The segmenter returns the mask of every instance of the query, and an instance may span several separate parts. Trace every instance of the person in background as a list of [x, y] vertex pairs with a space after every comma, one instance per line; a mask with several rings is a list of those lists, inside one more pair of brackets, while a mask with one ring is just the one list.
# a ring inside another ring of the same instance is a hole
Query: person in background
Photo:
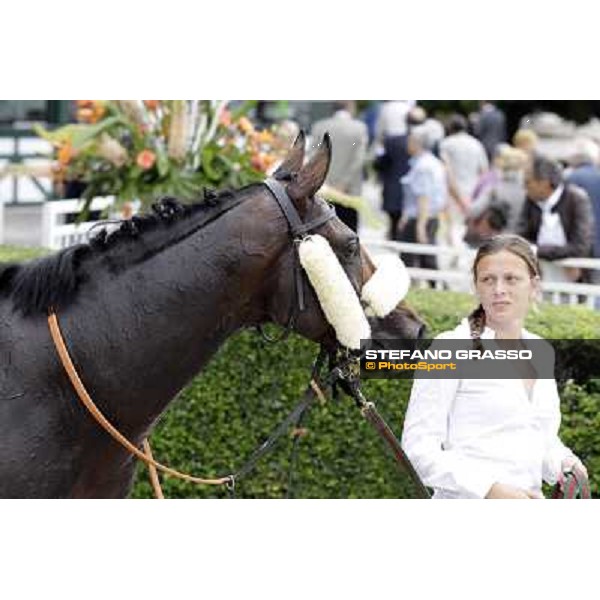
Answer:
[[[587, 477], [586, 469], [574, 453], [562, 443], [558, 435], [561, 418], [559, 393], [555, 379], [536, 378], [534, 370], [514, 379], [460, 379], [415, 377], [403, 428], [402, 447], [425, 485], [434, 489], [434, 499], [542, 499], [542, 482], [562, 483], [564, 473], [572, 469]], [[478, 249], [472, 269], [475, 288], [479, 306], [453, 330], [440, 334], [436, 340], [473, 339], [474, 349], [481, 349], [488, 340], [524, 340], [541, 338], [523, 328], [525, 319], [540, 290], [539, 266], [529, 243], [515, 235], [500, 235], [489, 240]]]
[[497, 145], [507, 141], [506, 126], [506, 119], [502, 110], [489, 101], [480, 101], [480, 109], [475, 122], [475, 132], [476, 136], [482, 143], [486, 150], [489, 160], [492, 160]]
[[409, 170], [409, 157], [407, 143], [407, 133], [408, 129], [407, 118], [412, 104], [406, 101], [388, 101], [383, 103], [380, 109], [375, 131], [375, 137], [372, 148], [373, 157], [373, 167], [378, 174], [382, 187], [382, 207], [389, 217], [388, 239], [397, 240], [398, 224], [402, 216], [404, 195], [401, 179]]
[[380, 108], [375, 129], [375, 136], [374, 145], [382, 145], [386, 137], [402, 136], [407, 134], [407, 116], [414, 103], [406, 100], [396, 100], [392, 101], [385, 101]]
[[415, 105], [408, 113], [407, 121], [409, 130], [413, 127], [420, 125], [424, 125], [428, 130], [432, 153], [439, 158], [439, 146], [445, 135], [444, 127], [440, 121], [434, 118], [428, 116], [427, 112], [421, 105]]
[[[569, 184], [576, 185], [585, 190], [590, 198], [594, 215], [595, 225], [593, 240], [593, 257], [600, 259], [600, 150], [597, 144], [590, 139], [580, 138], [576, 140], [574, 153], [571, 159], [572, 169], [566, 180]], [[596, 269], [588, 272], [586, 277], [592, 284], [600, 285], [600, 270]], [[596, 310], [600, 310], [600, 296], [596, 298], [595, 305]]]
[[476, 202], [485, 192], [499, 181], [501, 173], [501, 167], [500, 165], [502, 154], [512, 148], [509, 144], [503, 143], [497, 146], [491, 165], [491, 168], [482, 175], [478, 180], [473, 191], [471, 199], [472, 203]]
[[[505, 203], [495, 203], [487, 206], [480, 211], [469, 217], [467, 221], [467, 228], [464, 239], [470, 250], [478, 248], [484, 243], [493, 237], [500, 234], [506, 230], [509, 210]], [[467, 291], [463, 285], [459, 291]], [[459, 270], [463, 271], [463, 265], [459, 265]], [[470, 253], [466, 253], [468, 257]]]
[[382, 105], [382, 101], [373, 101], [364, 109], [360, 117], [367, 127], [368, 135], [368, 143], [370, 147], [375, 139], [376, 127]]
[[524, 177], [529, 158], [524, 152], [506, 145], [501, 145], [494, 164], [494, 170], [497, 174], [494, 182], [482, 190], [472, 204], [467, 215], [467, 222], [477, 217], [490, 208], [502, 206], [505, 214], [505, 224], [501, 232], [514, 233], [524, 205], [526, 195]]
[[[402, 178], [404, 193], [404, 209], [402, 218], [399, 224], [398, 239], [404, 242], [426, 244], [435, 244], [437, 230], [439, 225], [439, 216], [445, 207], [447, 194], [447, 177], [443, 163], [431, 153], [431, 142], [429, 130], [424, 124], [411, 129], [408, 140], [408, 151], [411, 156], [409, 172]], [[402, 258], [406, 266], [430, 269], [437, 269], [436, 257], [432, 255], [403, 254]]]
[[592, 140], [585, 138], [579, 138], [575, 143], [575, 147], [573, 155], [570, 162], [573, 167], [566, 180], [568, 184], [574, 184], [585, 190], [590, 198], [594, 214], [595, 226], [593, 244], [594, 248], [593, 253], [594, 257], [600, 258], [600, 150], [597, 144]]
[[446, 212], [447, 218], [447, 244], [456, 247], [461, 245], [465, 232], [465, 217], [468, 212], [472, 196], [478, 181], [482, 175], [488, 171], [489, 165], [485, 149], [481, 143], [467, 132], [468, 124], [466, 118], [459, 114], [453, 114], [448, 123], [448, 136], [440, 142], [440, 156], [447, 169], [450, 198]]
[[586, 192], [577, 186], [563, 182], [562, 170], [559, 164], [552, 160], [542, 156], [536, 156], [526, 171], [525, 180], [527, 198], [517, 228], [517, 233], [537, 246], [537, 258], [547, 261], [543, 266], [544, 279], [556, 281], [578, 281], [582, 273], [577, 269], [569, 269], [553, 265], [551, 261], [569, 257], [589, 257], [592, 253], [594, 218], [590, 199]]
[[538, 136], [532, 129], [519, 129], [514, 135], [512, 139], [513, 145], [516, 148], [524, 152], [531, 159], [537, 153], [538, 143]]
[[407, 115], [407, 125], [409, 129], [417, 126], [422, 125], [426, 122], [427, 118], [427, 113], [425, 109], [421, 106], [415, 104], [409, 111]]
[[[363, 170], [366, 159], [368, 136], [366, 124], [354, 117], [355, 105], [354, 101], [337, 101], [334, 106], [335, 112], [331, 117], [317, 121], [312, 128], [312, 135], [313, 143], [318, 143], [323, 137], [326, 132], [330, 133], [332, 146], [332, 158], [326, 180], [326, 184], [345, 194], [353, 196], [360, 196], [362, 192]], [[343, 222], [356, 232], [358, 228], [358, 212], [354, 209], [336, 204], [336, 213]]]

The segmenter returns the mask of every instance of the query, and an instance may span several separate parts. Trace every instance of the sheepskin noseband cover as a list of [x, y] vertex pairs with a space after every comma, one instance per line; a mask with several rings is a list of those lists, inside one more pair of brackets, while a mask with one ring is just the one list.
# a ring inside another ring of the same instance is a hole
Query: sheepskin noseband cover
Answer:
[[371, 335], [370, 327], [357, 295], [348, 278], [327, 240], [318, 234], [307, 236], [299, 243], [298, 249], [300, 261], [315, 291], [327, 320], [335, 330], [338, 341], [343, 345], [351, 349], [360, 349], [360, 339], [368, 339]]
[[362, 289], [361, 298], [366, 307], [365, 311], [369, 316], [373, 315], [382, 318], [389, 314], [407, 294], [410, 286], [410, 277], [405, 265], [397, 255], [384, 255], [374, 259], [376, 270], [372, 277], [366, 282]]

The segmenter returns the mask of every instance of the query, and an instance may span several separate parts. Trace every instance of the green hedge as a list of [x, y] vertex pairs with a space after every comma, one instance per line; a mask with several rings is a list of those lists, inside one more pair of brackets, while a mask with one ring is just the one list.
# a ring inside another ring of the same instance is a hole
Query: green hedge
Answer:
[[[305, 386], [318, 347], [297, 337], [276, 345], [268, 345], [254, 332], [243, 332], [227, 342], [209, 366], [175, 401], [156, 429], [152, 439], [155, 455], [161, 460], [184, 471], [211, 477], [226, 474], [242, 466], [255, 448], [297, 403]], [[393, 498], [414, 496], [413, 486], [406, 476], [399, 471], [378, 437], [347, 397], [313, 407], [306, 420], [307, 435], [301, 438], [290, 485], [291, 438], [283, 436], [275, 447], [237, 487], [237, 496], [248, 498]], [[588, 464], [594, 493], [600, 491], [600, 383], [594, 379], [583, 386], [568, 383], [562, 391], [563, 413], [562, 437]], [[530, 315], [526, 327], [547, 338], [600, 338], [600, 315], [584, 308], [544, 306], [539, 313]], [[415, 292], [410, 293], [409, 301], [427, 321], [432, 335], [454, 326], [474, 305], [469, 296], [447, 292]], [[375, 401], [380, 411], [399, 436], [412, 382], [396, 380], [369, 380], [364, 385], [366, 396]], [[162, 480], [167, 497], [190, 497], [221, 498], [229, 495], [222, 487], [196, 486], [166, 477]], [[140, 468], [132, 496], [138, 498], [152, 497], [145, 468]]]
[[16, 247], [12, 246], [0, 245], [0, 262], [6, 262], [23, 261], [38, 257], [48, 253], [46, 249], [38, 248]]

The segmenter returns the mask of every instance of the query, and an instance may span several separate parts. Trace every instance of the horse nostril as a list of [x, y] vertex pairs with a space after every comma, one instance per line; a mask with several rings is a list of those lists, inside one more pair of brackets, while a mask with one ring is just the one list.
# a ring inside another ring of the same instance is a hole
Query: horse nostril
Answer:
[[417, 335], [417, 339], [423, 339], [426, 337], [427, 329], [426, 325], [422, 325], [419, 329]]

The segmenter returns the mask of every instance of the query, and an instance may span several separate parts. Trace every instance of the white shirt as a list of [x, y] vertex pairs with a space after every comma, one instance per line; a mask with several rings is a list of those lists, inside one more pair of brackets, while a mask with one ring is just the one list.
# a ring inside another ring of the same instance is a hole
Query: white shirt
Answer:
[[557, 212], [551, 212], [554, 207], [559, 201], [564, 189], [564, 185], [559, 185], [549, 197], [547, 200], [537, 203], [542, 212], [540, 226], [537, 237], [537, 245], [555, 245], [562, 246], [566, 245], [567, 241], [560, 217]]
[[[435, 489], [434, 498], [484, 498], [495, 482], [512, 485], [522, 489], [540, 491], [543, 478], [549, 483], [556, 483], [563, 458], [572, 454], [562, 443], [558, 437], [560, 421], [560, 401], [555, 379], [537, 379], [530, 398], [521, 379], [508, 380], [476, 379], [431, 379], [415, 378], [403, 429], [402, 446], [425, 485]], [[470, 339], [468, 320], [464, 319], [455, 330], [442, 333], [435, 339]], [[486, 326], [481, 339], [495, 339], [495, 332]], [[523, 329], [522, 338], [540, 338]]]
[[485, 149], [480, 141], [465, 132], [459, 132], [443, 139], [440, 143], [440, 155], [449, 166], [452, 172], [460, 194], [464, 198], [470, 199], [481, 174], [488, 170], [489, 165]]
[[376, 139], [381, 143], [386, 136], [394, 136], [405, 135], [407, 132], [407, 117], [412, 105], [407, 101], [387, 101], [382, 105], [376, 125]]

